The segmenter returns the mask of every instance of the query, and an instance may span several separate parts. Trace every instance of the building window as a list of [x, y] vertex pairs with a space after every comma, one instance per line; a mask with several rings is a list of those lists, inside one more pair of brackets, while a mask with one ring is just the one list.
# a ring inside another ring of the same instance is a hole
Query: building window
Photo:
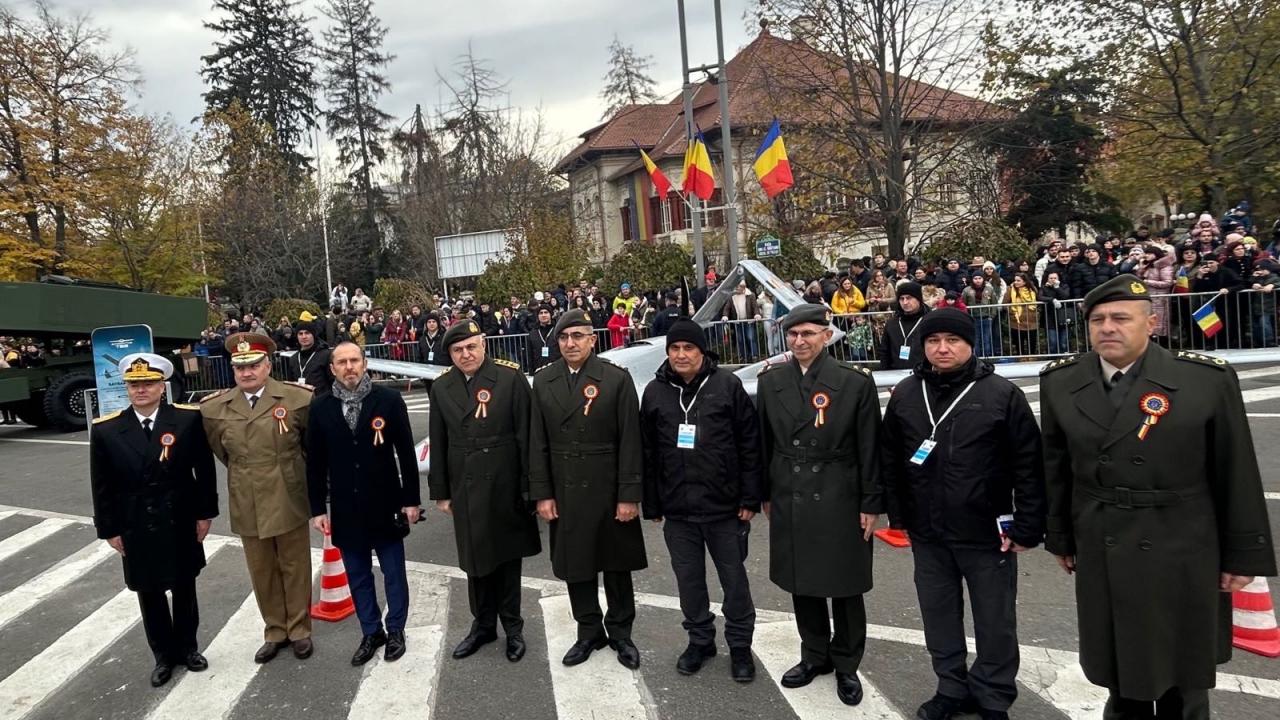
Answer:
[[629, 242], [633, 240], [631, 217], [631, 209], [628, 200], [620, 209], [623, 239], [624, 242]]
[[674, 229], [673, 222], [673, 215], [671, 203], [665, 198], [659, 198], [655, 197], [654, 199], [658, 204], [660, 209], [658, 220], [658, 232], [662, 234], [670, 233]]
[[937, 201], [944, 209], [953, 211], [958, 207], [960, 192], [960, 183], [957, 175], [953, 172], [946, 172], [940, 176], [937, 187]]

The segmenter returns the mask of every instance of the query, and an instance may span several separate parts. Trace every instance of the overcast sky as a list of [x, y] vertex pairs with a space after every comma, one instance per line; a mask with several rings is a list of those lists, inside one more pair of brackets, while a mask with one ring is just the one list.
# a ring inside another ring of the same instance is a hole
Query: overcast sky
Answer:
[[[652, 72], [661, 93], [677, 93], [681, 83], [676, 0], [377, 0], [374, 8], [389, 30], [385, 48], [396, 56], [387, 72], [393, 88], [381, 105], [401, 123], [418, 102], [429, 108], [441, 102], [436, 70], [447, 72], [453, 60], [470, 45], [477, 56], [487, 59], [508, 80], [511, 105], [532, 110], [541, 106], [550, 129], [568, 151], [575, 137], [597, 123], [604, 107], [598, 96], [607, 67], [607, 48], [615, 33], [640, 53], [654, 57]], [[132, 47], [144, 82], [136, 106], [149, 113], [169, 114], [182, 124], [202, 111], [200, 57], [210, 52], [216, 35], [201, 24], [212, 17], [211, 0], [51, 0], [62, 12], [88, 12], [97, 25], [109, 31], [113, 45]], [[715, 61], [715, 39], [711, 0], [688, 0], [691, 65]], [[744, 14], [755, 0], [722, 0], [728, 58], [749, 41]], [[311, 30], [318, 40], [328, 20], [318, 11], [324, 0], [304, 0], [301, 6], [312, 19]], [[26, 0], [8, 0], [20, 6]]]

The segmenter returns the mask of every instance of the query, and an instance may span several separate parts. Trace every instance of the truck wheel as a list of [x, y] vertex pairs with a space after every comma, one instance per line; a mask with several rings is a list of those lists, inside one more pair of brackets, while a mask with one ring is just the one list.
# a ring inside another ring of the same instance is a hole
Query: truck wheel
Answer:
[[31, 397], [16, 404], [16, 413], [21, 421], [38, 428], [46, 428], [51, 424], [44, 411], [43, 404], [43, 394], [36, 394]]
[[65, 432], [71, 432], [86, 429], [86, 411], [83, 394], [84, 390], [94, 387], [95, 383], [93, 376], [87, 373], [70, 373], [54, 380], [46, 389], [43, 404], [43, 409], [51, 425], [56, 428]]

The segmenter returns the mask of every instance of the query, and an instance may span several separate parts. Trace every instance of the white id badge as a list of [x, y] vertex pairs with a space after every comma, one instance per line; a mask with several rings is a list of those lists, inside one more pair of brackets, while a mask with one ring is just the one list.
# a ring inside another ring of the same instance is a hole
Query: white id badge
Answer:
[[899, 360], [909, 360], [910, 356], [910, 347], [906, 345], [902, 345], [899, 350], [898, 357]]
[[429, 351], [427, 359], [429, 363], [434, 362], [434, 351]]
[[910, 459], [910, 462], [919, 465], [923, 464], [936, 446], [936, 441], [929, 439], [925, 439]]
[[678, 449], [694, 449], [695, 445], [696, 425], [683, 423], [678, 425], [677, 442]]
[[543, 346], [541, 350], [541, 357], [545, 358], [549, 358], [549, 346]]

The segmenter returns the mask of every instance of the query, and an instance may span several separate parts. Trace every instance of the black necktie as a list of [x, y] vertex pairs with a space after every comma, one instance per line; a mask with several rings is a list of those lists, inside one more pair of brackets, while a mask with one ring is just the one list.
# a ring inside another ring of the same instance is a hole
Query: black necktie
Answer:
[[145, 418], [143, 421], [143, 429], [149, 441], [152, 435], [152, 422], [151, 418]]
[[1115, 388], [1123, 378], [1124, 373], [1120, 371], [1116, 371], [1111, 377], [1109, 381], [1109, 388]]
[[249, 403], [252, 409], [256, 407], [256, 403], [258, 400], [258, 395], [254, 395], [249, 397]]

